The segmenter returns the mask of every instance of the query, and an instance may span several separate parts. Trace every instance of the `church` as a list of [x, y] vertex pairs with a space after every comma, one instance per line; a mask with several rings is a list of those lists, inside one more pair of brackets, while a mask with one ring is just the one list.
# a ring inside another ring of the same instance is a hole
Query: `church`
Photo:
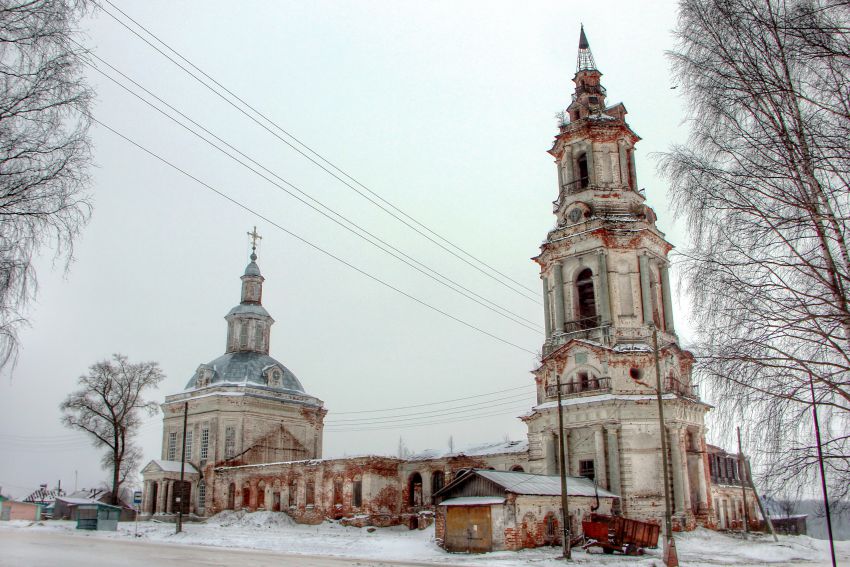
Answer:
[[[704, 418], [711, 407], [702, 400], [691, 376], [693, 355], [679, 346], [674, 323], [668, 256], [672, 246], [656, 225], [656, 217], [637, 182], [634, 147], [640, 138], [626, 123], [627, 108], [621, 103], [610, 105], [585, 34], [582, 28], [572, 98], [549, 151], [557, 168], [557, 191], [553, 206], [555, 221], [534, 259], [541, 273], [545, 335], [540, 362], [533, 371], [537, 401], [521, 418], [528, 430], [526, 441], [492, 443], [444, 454], [426, 453], [402, 459], [383, 455], [322, 459], [323, 420], [328, 411], [323, 401], [311, 396], [296, 376], [268, 353], [273, 318], [262, 305], [264, 280], [257, 262], [255, 229], [253, 251], [241, 279], [241, 302], [227, 313], [225, 354], [196, 368], [183, 391], [165, 398], [161, 457], [145, 466], [143, 516], [172, 515], [179, 510], [202, 517], [234, 509], [285, 511], [298, 522], [317, 523], [329, 518], [356, 525], [429, 525], [442, 488], [474, 469], [558, 476], [561, 453], [569, 476], [591, 479], [597, 487], [618, 497], [616, 509], [627, 517], [662, 523], [665, 507], [665, 483], [662, 451], [666, 449], [674, 529], [692, 529], [698, 525], [720, 528], [740, 527], [745, 517], [756, 518], [752, 494], [744, 503], [742, 487], [747, 481], [736, 457], [706, 443]], [[664, 440], [660, 434], [659, 407], [665, 416]], [[563, 413], [563, 434], [559, 434], [558, 397]], [[656, 382], [660, 376], [662, 402], [657, 401]], [[570, 511], [579, 527], [583, 511]], [[180, 484], [181, 460], [185, 454], [184, 482]]]

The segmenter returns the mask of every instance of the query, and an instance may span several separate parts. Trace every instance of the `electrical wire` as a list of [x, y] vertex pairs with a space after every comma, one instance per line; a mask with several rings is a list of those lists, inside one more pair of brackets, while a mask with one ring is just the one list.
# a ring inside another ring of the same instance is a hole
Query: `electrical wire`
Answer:
[[334, 428], [330, 427], [324, 429], [324, 431], [335, 432], [354, 432], [379, 431], [425, 427], [432, 427], [436, 425], [443, 425], [500, 416], [501, 417], [509, 416], [513, 411], [519, 411], [528, 410], [527, 404], [513, 408], [506, 408], [498, 412], [484, 414], [480, 414], [452, 419], [418, 423], [412, 424], [403, 424], [386, 426], [347, 428], [338, 427]]
[[352, 190], [372, 204], [437, 246], [483, 274], [516, 293], [538, 304], [543, 304], [537, 297], [537, 292], [491, 266], [428, 227], [363, 184], [301, 141], [209, 75], [109, 0], [103, 0], [130, 21], [213, 83], [275, 128], [293, 140], [319, 159], [388, 206], [463, 254], [500, 276], [532, 294], [530, 296], [489, 273], [426, 234], [337, 175], [254, 117], [208, 84], [191, 71], [164, 52], [104, 7], [97, 0], [93, 0], [94, 4], [117, 22], [202, 85], [238, 111], [344, 185]]
[[503, 343], [536, 356], [535, 352], [485, 330], [445, 311], [399, 288], [360, 268], [303, 237], [291, 231], [257, 211], [217, 189], [144, 146], [138, 143], [92, 116], [90, 119], [117, 136], [168, 166], [240, 208], [273, 226], [295, 239], [381, 285], [419, 304], [460, 324]]
[[[275, 173], [218, 136], [95, 54], [88, 53], [93, 57], [189, 122], [275, 178], [315, 204], [308, 202], [238, 158], [223, 149], [196, 131], [181, 122], [112, 77], [84, 58], [79, 57], [84, 63], [179, 126], [196, 136], [201, 140], [292, 197], [368, 243], [442, 285], [505, 318], [537, 333], [542, 333], [537, 323], [507, 309], [475, 292], [414, 258], [313, 197], [297, 186]], [[349, 226], [334, 217], [341, 219], [352, 226]], [[362, 234], [356, 231], [361, 231], [367, 235]], [[330, 215], [322, 209], [329, 211]]]
[[377, 413], [381, 412], [392, 411], [438, 405], [493, 395], [523, 389], [534, 386], [533, 382], [525, 385], [481, 394], [447, 400], [404, 406], [400, 406], [382, 409], [360, 410], [343, 412], [334, 412], [334, 415], [344, 415], [368, 413]]

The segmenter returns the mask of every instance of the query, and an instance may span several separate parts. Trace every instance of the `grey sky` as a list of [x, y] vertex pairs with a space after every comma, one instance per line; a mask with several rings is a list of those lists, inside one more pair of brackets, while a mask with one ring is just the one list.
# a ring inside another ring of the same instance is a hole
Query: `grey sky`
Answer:
[[[180, 2], [113, 2], [243, 98], [392, 203], [533, 290], [540, 289], [537, 268], [530, 260], [552, 223], [551, 202], [556, 196], [556, 172], [546, 152], [556, 131], [555, 113], [569, 104], [580, 22], [584, 24], [611, 103], [625, 102], [631, 127], [640, 135], [638, 177], [671, 242], [682, 243], [665, 205], [665, 185], [655, 177], [651, 154], [685, 138], [683, 105], [672, 85], [664, 51], [673, 45], [675, 2], [536, 2], [521, 6], [511, 2]], [[525, 435], [517, 416], [532, 404], [534, 356], [471, 330], [381, 286], [295, 240], [155, 160], [100, 127], [95, 127], [94, 216], [76, 248], [76, 260], [67, 273], [52, 265], [49, 253], [39, 263], [40, 291], [15, 374], [0, 381], [0, 487], [20, 497], [42, 482], [73, 485], [75, 469], [81, 486], [94, 486], [107, 476], [84, 436], [60, 427], [58, 404], [90, 364], [120, 351], [134, 360], [158, 360], [168, 377], [153, 399], [181, 390], [198, 365], [224, 353], [225, 313], [239, 301], [239, 279], [251, 248], [246, 233], [255, 224], [262, 236], [258, 262], [266, 278], [264, 304], [275, 319], [270, 349], [328, 409], [324, 456], [395, 452], [400, 435], [412, 450], [445, 447], [450, 435], [458, 445]], [[542, 327], [542, 309], [449, 256], [338, 183], [204, 89], [103, 12], [84, 21], [92, 51], [276, 173], [418, 259]], [[525, 349], [539, 351], [544, 336], [505, 320], [438, 285], [352, 236], [191, 136], [92, 70], [88, 75], [98, 94], [96, 117], [279, 224], [399, 288]], [[347, 431], [333, 420], [367, 416], [342, 412], [389, 408], [464, 397], [527, 385], [523, 399], [490, 409], [501, 416], [411, 428]], [[148, 459], [160, 456], [159, 416], [138, 437]], [[680, 308], [676, 327], [686, 329]]]

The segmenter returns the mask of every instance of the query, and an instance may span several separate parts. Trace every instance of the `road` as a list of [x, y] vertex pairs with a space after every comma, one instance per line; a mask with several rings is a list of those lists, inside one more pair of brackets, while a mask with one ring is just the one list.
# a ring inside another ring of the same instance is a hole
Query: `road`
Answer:
[[284, 567], [337, 567], [346, 566], [369, 567], [417, 567], [425, 565], [433, 567], [435, 563], [412, 563], [296, 555], [250, 550], [242, 550], [157, 543], [147, 541], [117, 540], [94, 537], [84, 533], [71, 535], [46, 531], [22, 530], [0, 530], [0, 566], [5, 567], [119, 567], [191, 567], [195, 566]]

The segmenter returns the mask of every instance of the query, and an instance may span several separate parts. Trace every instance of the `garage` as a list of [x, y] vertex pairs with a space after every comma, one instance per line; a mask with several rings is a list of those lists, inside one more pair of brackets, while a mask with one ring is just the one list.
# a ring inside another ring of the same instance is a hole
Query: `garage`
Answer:
[[504, 504], [505, 498], [481, 497], [463, 497], [445, 500], [440, 505], [446, 507], [446, 535], [444, 543], [445, 549], [452, 552], [479, 553], [491, 551], [493, 547], [492, 534], [492, 505], [500, 506]]

